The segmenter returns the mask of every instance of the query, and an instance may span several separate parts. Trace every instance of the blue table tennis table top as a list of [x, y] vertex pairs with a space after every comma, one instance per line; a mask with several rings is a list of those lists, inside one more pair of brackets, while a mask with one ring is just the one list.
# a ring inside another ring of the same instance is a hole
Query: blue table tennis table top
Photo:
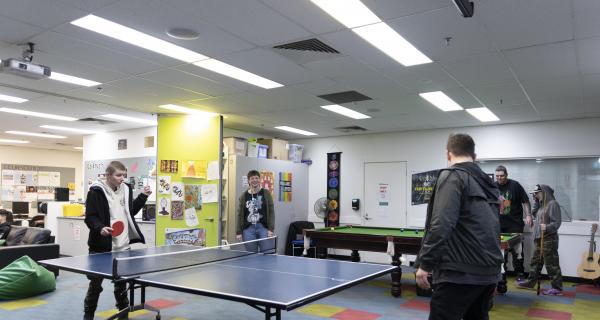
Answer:
[[[177, 269], [137, 275], [130, 280], [136, 284], [207, 296], [288, 310], [293, 309], [361, 282], [391, 272], [395, 267], [391, 265], [386, 265], [319, 259], [315, 259], [261, 253]], [[112, 272], [113, 259], [191, 250], [190, 246], [172, 245], [143, 249], [69, 257], [40, 261], [41, 264], [88, 275], [95, 275], [114, 280]]]

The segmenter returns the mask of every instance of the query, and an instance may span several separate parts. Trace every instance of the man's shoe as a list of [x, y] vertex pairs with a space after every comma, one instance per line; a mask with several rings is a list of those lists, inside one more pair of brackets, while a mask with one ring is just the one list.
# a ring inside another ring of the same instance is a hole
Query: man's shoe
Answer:
[[546, 289], [542, 291], [543, 295], [557, 296], [561, 296], [563, 295], [562, 290], [561, 290], [554, 288], [549, 288], [551, 289]]
[[518, 272], [516, 278], [517, 281], [522, 281], [526, 280], [525, 274], [522, 272]]
[[521, 281], [517, 281], [516, 284], [517, 287], [523, 289], [533, 289], [535, 284], [527, 280], [519, 280]]

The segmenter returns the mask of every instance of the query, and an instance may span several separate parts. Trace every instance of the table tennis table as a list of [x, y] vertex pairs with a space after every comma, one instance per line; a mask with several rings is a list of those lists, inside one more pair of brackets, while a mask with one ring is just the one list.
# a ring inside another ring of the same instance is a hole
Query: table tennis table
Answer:
[[[232, 245], [199, 249], [195, 247], [183, 245], [171, 245], [142, 249], [68, 257], [39, 261], [40, 264], [82, 274], [102, 277], [114, 281], [124, 281], [128, 283], [129, 300], [130, 306], [109, 318], [114, 319], [129, 312], [145, 309], [157, 312], [156, 319], [160, 319], [160, 311], [145, 303], [146, 287], [152, 287], [245, 303], [264, 313], [266, 319], [281, 319], [281, 310], [289, 311], [362, 282], [391, 272], [395, 266], [297, 257], [258, 252], [248, 252]], [[138, 288], [140, 292], [140, 304], [135, 304], [135, 292]]]

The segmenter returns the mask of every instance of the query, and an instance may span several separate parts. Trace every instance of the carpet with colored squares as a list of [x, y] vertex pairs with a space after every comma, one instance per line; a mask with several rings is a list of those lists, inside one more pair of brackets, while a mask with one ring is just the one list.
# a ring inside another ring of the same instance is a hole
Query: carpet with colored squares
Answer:
[[[330, 319], [347, 320], [428, 319], [429, 299], [416, 296], [414, 280], [411, 269], [407, 268], [402, 279], [402, 298], [393, 298], [389, 293], [390, 284], [388, 275], [345, 290], [290, 312], [282, 312], [282, 319]], [[535, 291], [515, 288], [511, 279], [508, 294], [497, 296], [490, 318], [497, 320], [537, 319], [574, 320], [600, 320], [600, 288], [584, 284], [565, 283], [564, 296], [536, 296]], [[0, 301], [0, 319], [82, 319], [83, 298], [87, 289], [87, 279], [81, 275], [62, 271], [57, 279], [57, 291], [26, 299], [13, 301]], [[174, 320], [197, 319], [264, 319], [264, 315], [245, 304], [151, 288], [146, 290], [149, 303], [161, 310], [162, 319]], [[111, 283], [105, 281], [104, 286], [95, 319], [106, 319], [115, 312]], [[130, 319], [155, 319], [155, 313], [145, 310], [130, 313]]]

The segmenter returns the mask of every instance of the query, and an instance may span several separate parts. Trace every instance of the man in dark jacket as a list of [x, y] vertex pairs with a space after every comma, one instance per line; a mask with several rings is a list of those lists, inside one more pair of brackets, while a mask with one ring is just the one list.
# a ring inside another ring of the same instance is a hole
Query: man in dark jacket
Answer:
[[[86, 205], [85, 222], [90, 230], [88, 244], [90, 254], [104, 252], [130, 250], [130, 244], [138, 242], [145, 243], [145, 239], [134, 218], [135, 214], [143, 207], [152, 190], [147, 185], [135, 200], [133, 200], [133, 193], [129, 185], [125, 184], [126, 168], [121, 162], [113, 161], [106, 167], [106, 181], [99, 180], [92, 184], [86, 198]], [[99, 277], [88, 276], [90, 283], [84, 302], [84, 319], [93, 319], [100, 294], [103, 290], [102, 285], [103, 278]], [[114, 293], [117, 309], [121, 310], [128, 307], [129, 303], [127, 296], [126, 283], [119, 282], [114, 284]], [[122, 221], [124, 226], [122, 233], [113, 235], [113, 225], [114, 221]]]
[[421, 249], [416, 262], [416, 281], [419, 286], [426, 289], [430, 288], [429, 275], [433, 281], [433, 291], [429, 319], [466, 319], [488, 319], [489, 303], [500, 276], [500, 267], [503, 259], [500, 246], [499, 203], [499, 192], [493, 181], [473, 162], [475, 158], [475, 145], [473, 140], [468, 134], [451, 134], [447, 143], [447, 158], [450, 166], [440, 171], [427, 211], [426, 230]]
[[11, 228], [10, 218], [13, 214], [9, 211], [4, 209], [0, 209], [0, 240], [6, 239]]

